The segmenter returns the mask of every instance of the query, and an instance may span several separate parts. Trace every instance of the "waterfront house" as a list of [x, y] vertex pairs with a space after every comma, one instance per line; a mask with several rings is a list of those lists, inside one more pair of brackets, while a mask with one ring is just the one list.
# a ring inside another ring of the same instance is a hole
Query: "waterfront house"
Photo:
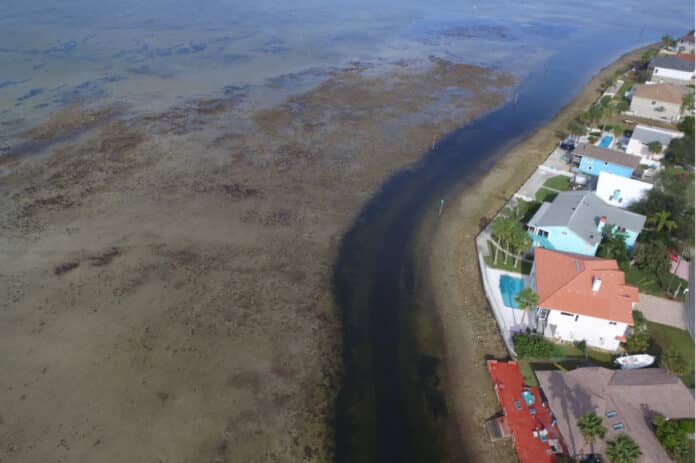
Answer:
[[620, 270], [616, 261], [611, 259], [604, 259], [577, 254], [566, 253], [535, 247], [535, 258], [531, 276], [531, 280], [539, 297], [534, 323], [536, 332], [554, 340], [567, 342], [584, 341], [590, 346], [616, 352], [626, 335], [628, 327], [633, 325], [632, 310], [639, 300], [638, 288], [625, 284], [624, 273]]
[[627, 247], [631, 250], [635, 244], [638, 235], [642, 230], [646, 219], [644, 215], [637, 214], [609, 204], [598, 197], [594, 192], [580, 191], [560, 192], [552, 202], [544, 202], [527, 225], [528, 232], [533, 241], [534, 246], [555, 250], [580, 254], [594, 256], [606, 230], [604, 229], [607, 224], [612, 224], [614, 230], [619, 231], [625, 234]]
[[580, 143], [575, 149], [573, 153], [573, 158], [574, 162], [578, 163], [578, 170], [583, 173], [588, 175], [597, 176], [601, 172], [609, 172], [618, 175], [631, 178], [635, 169], [640, 165], [640, 158], [620, 151], [585, 143]]
[[659, 83], [657, 84], [640, 84], [636, 86], [631, 101], [630, 112], [636, 116], [651, 119], [659, 120], [667, 122], [677, 122], [682, 118], [683, 112], [682, 106], [684, 97], [690, 92], [689, 88], [666, 83]]
[[652, 73], [651, 81], [658, 83], [670, 83], [678, 85], [688, 85], [694, 83], [694, 63], [681, 58], [677, 56], [660, 56], [651, 61], [650, 66]]
[[596, 195], [607, 204], [624, 209], [646, 197], [649, 191], [653, 188], [652, 184], [633, 179], [627, 178], [606, 172], [602, 172], [598, 177], [596, 191]]
[[[694, 399], [690, 391], [678, 378], [662, 368], [651, 368], [628, 370], [613, 370], [601, 367], [587, 367], [568, 371], [535, 371], [539, 383], [550, 408], [557, 420], [557, 425], [570, 454], [591, 453], [604, 455], [607, 441], [615, 439], [621, 433], [628, 433], [639, 446], [642, 453], [638, 463], [668, 463], [672, 461], [657, 439], [652, 428], [652, 419], [656, 414], [671, 419], [694, 419]], [[593, 411], [601, 418], [608, 432], [604, 439], [598, 439], [592, 447], [586, 446], [577, 422], [580, 417]]]
[[695, 51], [694, 40], [694, 31], [688, 33], [682, 37], [677, 41], [677, 50], [681, 53], [692, 53]]
[[[640, 124], [636, 126], [626, 147], [626, 153], [641, 157], [640, 164], [652, 167], [659, 167], [665, 151], [673, 139], [680, 138], [685, 135], [681, 132]], [[658, 153], [652, 153], [649, 148], [650, 143], [657, 142], [662, 146]]]
[[555, 455], [564, 453], [564, 446], [554, 418], [542, 398], [539, 387], [527, 386], [516, 361], [507, 361], [487, 360], [488, 370], [493, 382], [496, 395], [503, 411], [503, 415], [492, 421], [493, 433], [494, 438], [512, 437], [513, 441], [520, 463], [554, 463], [558, 461]]

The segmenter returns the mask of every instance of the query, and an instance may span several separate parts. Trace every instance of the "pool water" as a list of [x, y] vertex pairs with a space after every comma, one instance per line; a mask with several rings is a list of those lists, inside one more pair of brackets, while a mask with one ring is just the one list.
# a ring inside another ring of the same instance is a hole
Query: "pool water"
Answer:
[[524, 279], [512, 277], [508, 275], [501, 275], [499, 286], [504, 305], [511, 308], [520, 308], [515, 299], [518, 293], [524, 288]]
[[610, 146], [614, 138], [613, 136], [609, 135], [605, 135], [601, 140], [599, 144], [600, 147], [607, 148]]

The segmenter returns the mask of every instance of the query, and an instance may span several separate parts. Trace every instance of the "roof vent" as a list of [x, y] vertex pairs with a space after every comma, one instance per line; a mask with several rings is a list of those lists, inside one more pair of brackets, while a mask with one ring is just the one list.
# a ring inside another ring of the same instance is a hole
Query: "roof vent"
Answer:
[[600, 278], [598, 277], [594, 277], [593, 280], [592, 287], [592, 291], [595, 293], [599, 292], [602, 282]]

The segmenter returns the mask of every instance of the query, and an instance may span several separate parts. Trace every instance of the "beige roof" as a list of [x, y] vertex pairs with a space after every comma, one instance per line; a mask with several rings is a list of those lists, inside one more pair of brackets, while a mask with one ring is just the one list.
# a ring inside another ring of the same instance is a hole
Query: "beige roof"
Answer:
[[574, 151], [574, 155], [586, 156], [595, 159], [629, 167], [635, 169], [639, 166], [641, 159], [639, 156], [632, 155], [616, 150], [604, 148], [591, 144], [581, 143], [577, 145]]
[[660, 84], [643, 84], [637, 85], [634, 97], [635, 97], [678, 104], [681, 104], [684, 96], [689, 93], [689, 88], [670, 84], [662, 83]]
[[[671, 418], [694, 418], [694, 398], [679, 378], [660, 368], [650, 368], [631, 370], [612, 370], [601, 367], [587, 367], [566, 372], [556, 371], [536, 371], [542, 390], [558, 422], [558, 428], [571, 454], [583, 451], [584, 441], [576, 423], [579, 417], [593, 410], [601, 417], [608, 431], [604, 441], [595, 442], [593, 449], [584, 449], [588, 453], [602, 453], [605, 448], [605, 441], [613, 439], [623, 431], [637, 442], [643, 453], [639, 463], [668, 463], [672, 461], [661, 446], [648, 424], [656, 413]], [[621, 422], [625, 428], [616, 431], [612, 426]], [[608, 411], [617, 412], [613, 418], [606, 417]]]

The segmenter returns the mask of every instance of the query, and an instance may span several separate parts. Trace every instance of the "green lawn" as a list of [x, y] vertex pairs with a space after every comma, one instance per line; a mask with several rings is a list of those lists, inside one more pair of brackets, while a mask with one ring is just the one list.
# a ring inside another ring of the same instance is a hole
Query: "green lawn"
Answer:
[[499, 251], [497, 264], [494, 264], [495, 247], [493, 245], [490, 240], [488, 242], [489, 256], [484, 256], [484, 260], [487, 265], [493, 268], [521, 273], [527, 275], [531, 273], [532, 264], [525, 262], [520, 259], [517, 266], [513, 266], [514, 259], [509, 256], [507, 264], [504, 263], [505, 257], [504, 252]]
[[569, 371], [584, 365], [590, 364], [610, 368], [614, 368], [617, 366], [613, 363], [614, 357], [612, 353], [596, 350], [589, 348], [587, 354], [587, 360], [582, 352], [575, 345], [563, 343], [564, 344], [557, 344], [560, 352], [558, 357], [548, 359], [530, 358], [519, 359], [518, 362], [526, 384], [533, 386], [538, 385], [534, 370], [556, 370]]
[[[667, 297], [670, 295], [660, 285], [659, 281], [656, 275], [649, 271], [640, 269], [635, 266], [631, 266], [628, 272], [625, 273], [625, 278], [627, 283], [634, 286], [637, 286], [641, 292], [659, 297]], [[673, 275], [672, 286], [672, 290], [676, 289], [681, 282], [683, 288], [688, 287], [688, 282]], [[682, 291], [677, 299], [683, 301], [685, 297]]]
[[544, 184], [544, 186], [550, 188], [555, 189], [561, 191], [566, 191], [570, 189], [571, 185], [571, 181], [570, 177], [563, 175], [560, 175], [549, 178]]
[[550, 202], [559, 194], [556, 192], [542, 187], [535, 193], [535, 197], [537, 201], [544, 202]]
[[687, 331], [661, 324], [648, 321], [647, 326], [649, 332], [655, 345], [652, 353], [658, 356], [663, 352], [669, 349], [673, 349], [678, 352], [683, 356], [687, 363], [689, 370], [687, 374], [681, 377], [685, 384], [690, 388], [694, 388], [694, 365], [695, 347], [694, 340]]

